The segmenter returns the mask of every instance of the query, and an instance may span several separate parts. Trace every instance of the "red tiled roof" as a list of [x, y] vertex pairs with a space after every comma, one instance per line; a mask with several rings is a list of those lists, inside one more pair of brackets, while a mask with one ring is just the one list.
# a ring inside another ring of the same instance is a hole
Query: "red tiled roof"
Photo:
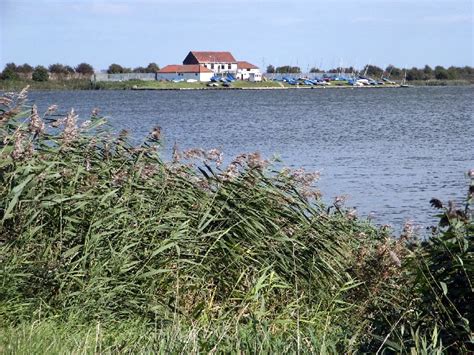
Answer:
[[236, 61], [232, 54], [230, 52], [214, 51], [191, 51], [190, 53], [197, 59], [199, 63], [221, 63], [225, 62], [226, 63], [230, 62], [235, 63]]
[[244, 61], [237, 61], [238, 69], [258, 69], [258, 67], [248, 62]]
[[168, 65], [164, 67], [158, 71], [159, 74], [168, 73], [196, 73], [200, 72], [205, 73], [210, 73], [214, 72], [207, 68], [197, 64], [193, 65]]

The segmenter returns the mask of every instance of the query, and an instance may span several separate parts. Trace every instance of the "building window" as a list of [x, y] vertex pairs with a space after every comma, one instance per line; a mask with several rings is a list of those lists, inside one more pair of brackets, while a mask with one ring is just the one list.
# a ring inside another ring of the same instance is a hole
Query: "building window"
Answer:
[[198, 76], [198, 73], [195, 73], [195, 76]]
[[228, 69], [231, 69], [232, 65], [231, 67], [231, 64], [228, 64]]
[[221, 69], [224, 69], [225, 67], [225, 65], [223, 63], [221, 66]]
[[214, 64], [211, 64], [211, 69], [214, 69]]
[[250, 71], [252, 69], [247, 68], [247, 71]]

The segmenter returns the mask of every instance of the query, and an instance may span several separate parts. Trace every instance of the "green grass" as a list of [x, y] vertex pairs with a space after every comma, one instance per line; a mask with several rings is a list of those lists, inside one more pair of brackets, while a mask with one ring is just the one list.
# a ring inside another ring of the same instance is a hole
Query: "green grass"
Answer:
[[44, 82], [39, 82], [31, 80], [0, 80], [0, 90], [5, 91], [18, 91], [23, 89], [24, 87], [29, 86], [31, 90], [88, 90], [92, 89], [92, 85], [89, 79], [80, 79], [58, 80], [51, 80]]
[[13, 353], [106, 352], [240, 352], [365, 352], [445, 349], [465, 350], [472, 316], [472, 291], [472, 221], [466, 212], [443, 209], [439, 231], [426, 243], [417, 243], [408, 227], [400, 238], [392, 238], [390, 231], [359, 219], [339, 201], [329, 206], [322, 204], [315, 182], [318, 175], [301, 170], [276, 170], [257, 153], [238, 155], [226, 166], [221, 165], [221, 152], [196, 149], [183, 152], [175, 147], [172, 161], [162, 160], [162, 132], [156, 127], [140, 146], [131, 145], [125, 132], [112, 134], [101, 117], [91, 116], [88, 125], [78, 126], [73, 111], [65, 119], [48, 112], [40, 116], [34, 108], [25, 108], [26, 94], [0, 97], [0, 351]]

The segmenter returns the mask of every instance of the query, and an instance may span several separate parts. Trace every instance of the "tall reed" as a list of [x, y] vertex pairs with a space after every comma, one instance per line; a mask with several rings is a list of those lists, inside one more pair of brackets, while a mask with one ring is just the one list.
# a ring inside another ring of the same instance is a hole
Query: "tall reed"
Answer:
[[26, 109], [26, 90], [18, 94], [8, 94], [0, 99], [0, 325], [9, 329], [21, 329], [22, 324], [42, 319], [49, 324], [68, 324], [73, 318], [77, 324], [106, 324], [138, 322], [155, 330], [156, 339], [195, 337], [199, 348], [210, 351], [221, 344], [230, 344], [240, 338], [272, 347], [257, 335], [261, 331], [284, 349], [286, 343], [297, 351], [346, 351], [383, 349], [389, 346], [405, 349], [413, 344], [400, 327], [408, 327], [416, 308], [423, 304], [417, 283], [416, 269], [411, 262], [419, 247], [408, 235], [399, 239], [390, 238], [390, 231], [360, 220], [337, 200], [333, 206], [324, 206], [314, 185], [317, 174], [299, 170], [276, 171], [257, 153], [240, 155], [223, 167], [220, 151], [195, 149], [182, 152], [175, 147], [172, 161], [166, 162], [161, 158], [162, 133], [159, 127], [154, 128], [142, 145], [132, 145], [124, 132], [114, 136], [107, 130], [104, 119], [96, 112], [80, 124], [73, 109], [66, 115], [58, 115], [54, 106], [41, 115], [34, 106]]

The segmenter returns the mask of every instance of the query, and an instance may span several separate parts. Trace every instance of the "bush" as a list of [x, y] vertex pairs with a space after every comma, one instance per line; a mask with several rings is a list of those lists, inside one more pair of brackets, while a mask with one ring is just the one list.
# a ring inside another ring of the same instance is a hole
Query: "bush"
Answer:
[[90, 64], [84, 63], [80, 63], [75, 69], [76, 73], [80, 74], [84, 76], [90, 75], [94, 74], [94, 70], [93, 68]]
[[45, 67], [41, 66], [37, 66], [34, 70], [32, 75], [32, 79], [35, 81], [42, 82], [48, 81], [49, 77], [49, 73], [47, 69]]
[[146, 72], [149, 73], [155, 73], [159, 71], [160, 70], [159, 66], [155, 63], [152, 62], [151, 64], [150, 62], [146, 68]]
[[1, 74], [0, 77], [3, 80], [15, 80], [19, 78], [18, 74], [17, 73], [17, 66], [13, 63], [10, 63], [6, 64], [4, 69]]
[[467, 202], [465, 209], [459, 209], [451, 202], [445, 207], [439, 200], [433, 199], [432, 204], [442, 211], [439, 226], [433, 237], [426, 242], [418, 254], [417, 263], [417, 291], [421, 296], [422, 301], [420, 308], [423, 312], [420, 322], [427, 324], [437, 322], [440, 328], [440, 335], [444, 344], [457, 349], [468, 350], [470, 341], [471, 350], [473, 350], [472, 328], [474, 324], [474, 290], [473, 286], [474, 264], [474, 223], [470, 215], [470, 208], [474, 195], [474, 179], [472, 179]]

